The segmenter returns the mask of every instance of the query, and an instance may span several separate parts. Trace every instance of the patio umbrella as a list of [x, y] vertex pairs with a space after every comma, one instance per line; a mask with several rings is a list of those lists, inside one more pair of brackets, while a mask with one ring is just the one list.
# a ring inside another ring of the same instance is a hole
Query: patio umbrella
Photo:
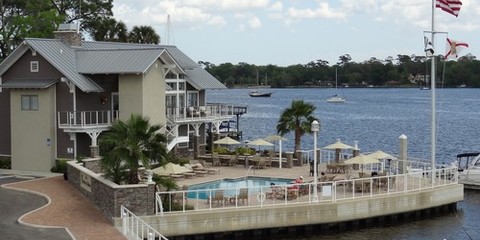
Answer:
[[278, 141], [279, 143], [279, 168], [282, 168], [282, 141], [286, 141], [287, 139], [279, 135], [270, 135], [263, 139], [269, 142]]
[[335, 143], [328, 145], [322, 148], [327, 149], [334, 149], [335, 151], [336, 156], [334, 157], [337, 159], [334, 159], [338, 162], [340, 158], [340, 152], [344, 149], [354, 149], [354, 147], [343, 143], [339, 140], [341, 139], [337, 139]]
[[158, 175], [167, 176], [173, 174], [180, 174], [191, 171], [186, 168], [186, 167], [178, 165], [178, 164], [171, 163], [167, 163], [166, 165], [158, 167], [154, 169], [152, 169], [152, 172], [158, 174]]
[[395, 159], [397, 158], [393, 156], [380, 150], [377, 150], [377, 151], [367, 155], [367, 156], [372, 157], [376, 159]]
[[248, 142], [247, 145], [248, 146], [259, 146], [257, 147], [264, 146], [274, 146], [273, 144], [262, 139], [256, 139], [256, 140]]
[[368, 164], [375, 163], [379, 163], [380, 161], [375, 158], [371, 157], [367, 155], [361, 154], [359, 154], [359, 155], [353, 158], [349, 159], [345, 161], [345, 164], [358, 164], [362, 166], [362, 175], [363, 173], [363, 165]]
[[256, 140], [248, 142], [247, 145], [254, 146], [275, 146], [272, 143], [268, 142], [263, 139], [256, 139]]
[[236, 141], [237, 140], [231, 138], [227, 136], [228, 137], [225, 137], [221, 139], [214, 141], [214, 144], [229, 145], [233, 145], [240, 144], [240, 142]]

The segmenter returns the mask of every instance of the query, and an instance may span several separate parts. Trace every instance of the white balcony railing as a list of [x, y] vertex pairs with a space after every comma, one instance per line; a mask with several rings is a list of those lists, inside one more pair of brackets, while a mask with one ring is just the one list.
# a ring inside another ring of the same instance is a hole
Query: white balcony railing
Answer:
[[58, 112], [58, 117], [57, 121], [60, 128], [82, 128], [103, 127], [109, 127], [114, 120], [118, 119], [118, 110], [113, 112], [106, 110], [102, 111], [72, 111]]
[[190, 121], [195, 121], [219, 119], [228, 119], [234, 116], [239, 113], [246, 113], [246, 106], [239, 106], [228, 104], [209, 104], [204, 106], [195, 106], [175, 108], [166, 108], [166, 114], [167, 118], [175, 122]]

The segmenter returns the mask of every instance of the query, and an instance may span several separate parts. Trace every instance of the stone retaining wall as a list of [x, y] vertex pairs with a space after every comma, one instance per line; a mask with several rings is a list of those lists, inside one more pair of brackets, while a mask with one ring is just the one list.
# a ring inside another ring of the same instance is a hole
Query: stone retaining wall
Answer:
[[68, 182], [98, 207], [102, 214], [113, 222], [114, 218], [120, 218], [120, 209], [122, 205], [126, 207], [136, 215], [153, 215], [155, 211], [155, 184], [118, 185], [106, 179], [100, 174], [93, 171], [83, 166], [85, 164], [91, 167], [97, 165], [98, 167], [98, 160], [95, 164], [93, 160], [81, 163], [68, 162], [67, 168], [68, 176]]

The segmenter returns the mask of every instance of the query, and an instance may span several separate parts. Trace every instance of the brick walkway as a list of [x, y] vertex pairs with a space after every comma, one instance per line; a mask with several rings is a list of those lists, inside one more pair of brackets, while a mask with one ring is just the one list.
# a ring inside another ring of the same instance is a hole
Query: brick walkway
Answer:
[[107, 239], [111, 240], [122, 239], [126, 239], [101, 213], [89, 200], [82, 195], [72, 186], [65, 181], [62, 176], [56, 176], [3, 185], [4, 187], [18, 189], [32, 192], [41, 193], [49, 198], [50, 202], [42, 208], [35, 210], [23, 216], [19, 221], [28, 225], [33, 225], [55, 227], [64, 227], [78, 240], [102, 240]]

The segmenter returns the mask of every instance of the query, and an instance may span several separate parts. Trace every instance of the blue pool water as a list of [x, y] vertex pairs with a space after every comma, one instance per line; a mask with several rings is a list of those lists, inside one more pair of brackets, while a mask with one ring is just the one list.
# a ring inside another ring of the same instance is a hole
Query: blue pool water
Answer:
[[257, 177], [249, 176], [246, 178], [224, 179], [215, 181], [198, 184], [189, 186], [188, 189], [189, 192], [187, 196], [190, 198], [207, 199], [211, 194], [215, 194], [209, 190], [220, 189], [224, 189], [226, 195], [233, 195], [237, 194], [240, 188], [248, 187], [250, 192], [251, 193], [258, 192], [263, 187], [270, 187], [270, 184], [273, 183], [278, 186], [290, 184], [294, 179], [283, 178], [263, 177]]

